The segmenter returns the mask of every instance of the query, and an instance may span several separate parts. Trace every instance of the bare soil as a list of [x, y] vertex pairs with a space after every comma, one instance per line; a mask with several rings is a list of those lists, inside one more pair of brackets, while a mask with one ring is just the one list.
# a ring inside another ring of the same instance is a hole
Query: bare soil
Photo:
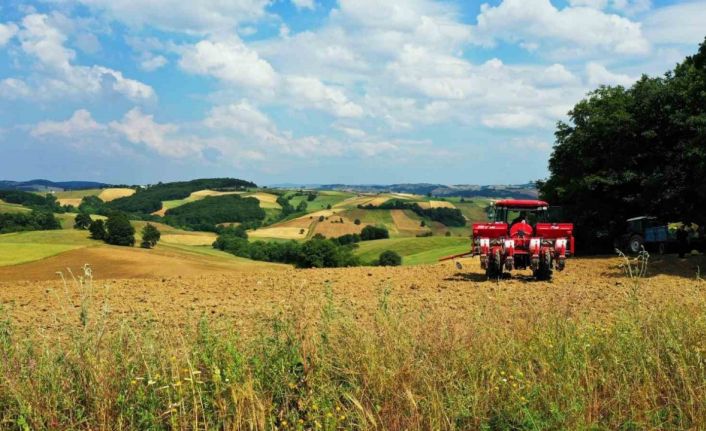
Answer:
[[[609, 319], [616, 308], [628, 306], [633, 283], [623, 273], [620, 260], [612, 257], [570, 259], [564, 272], [556, 273], [552, 282], [531, 281], [528, 272], [516, 272], [511, 279], [488, 281], [475, 259], [462, 260], [464, 267], [461, 271], [451, 262], [425, 266], [386, 268], [371, 267], [300, 270], [280, 267], [236, 264], [232, 265], [194, 256], [193, 260], [163, 252], [156, 254], [140, 250], [122, 250], [95, 248], [67, 253], [39, 262], [0, 269], [0, 304], [18, 328], [37, 330], [56, 328], [57, 316], [63, 316], [69, 303], [69, 318], [78, 321], [80, 295], [73, 283], [69, 283], [68, 298], [55, 271], [70, 267], [77, 273], [81, 265], [90, 261], [96, 277], [94, 303], [101, 304], [107, 299], [113, 321], [141, 319], [148, 315], [150, 322], [179, 326], [190, 325], [206, 314], [216, 322], [231, 322], [231, 329], [244, 331], [279, 313], [297, 313], [304, 316], [318, 317], [329, 288], [338, 305], [352, 312], [356, 319], [370, 320], [382, 301], [387, 299], [404, 313], [438, 313], [462, 326], [469, 313], [506, 313], [507, 317], [543, 313], [550, 309], [571, 316], [586, 316], [591, 319]], [[700, 257], [680, 261], [672, 256], [651, 263], [649, 276], [641, 280], [637, 295], [643, 304], [658, 304], [667, 300], [684, 308], [698, 307], [706, 294], [706, 283], [697, 279], [697, 267], [703, 267], [705, 259]]]

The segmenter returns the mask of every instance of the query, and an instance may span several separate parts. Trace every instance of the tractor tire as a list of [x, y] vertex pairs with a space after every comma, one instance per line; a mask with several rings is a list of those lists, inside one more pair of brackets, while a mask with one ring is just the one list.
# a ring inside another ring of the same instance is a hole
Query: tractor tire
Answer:
[[642, 236], [637, 234], [636, 234], [632, 236], [631, 236], [629, 241], [628, 244], [628, 251], [633, 254], [637, 254], [641, 251], [642, 251], [644, 244], [644, 240]]
[[553, 271], [552, 272], [552, 267], [551, 254], [547, 251], [545, 254], [544, 259], [541, 260], [538, 269], [533, 271], [534, 278], [538, 281], [547, 281], [551, 280]]
[[502, 264], [499, 251], [497, 251], [493, 254], [492, 259], [489, 260], [488, 265], [486, 269], [486, 276], [490, 279], [498, 279], [502, 274]]

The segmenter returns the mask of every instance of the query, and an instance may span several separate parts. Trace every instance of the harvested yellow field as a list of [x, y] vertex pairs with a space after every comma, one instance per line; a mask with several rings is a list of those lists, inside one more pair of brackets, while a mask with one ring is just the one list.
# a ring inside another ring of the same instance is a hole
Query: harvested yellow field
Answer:
[[439, 201], [434, 200], [430, 201], [431, 208], [455, 208], [455, 207], [452, 202], [443, 201]]
[[281, 208], [279, 204], [276, 204], [277, 196], [269, 193], [258, 192], [247, 196], [249, 197], [253, 197], [259, 200], [261, 208], [270, 208], [277, 209]]
[[73, 207], [78, 207], [81, 203], [82, 199], [78, 198], [62, 198], [64, 199], [59, 199], [57, 200], [59, 204], [63, 206], [68, 205], [75, 206]]
[[371, 205], [376, 207], [381, 205], [390, 200], [390, 196], [383, 196], [379, 197], [376, 197], [372, 199], [365, 204], [363, 205]]
[[359, 205], [366, 205], [376, 198], [369, 196], [356, 196], [344, 200], [335, 205], [334, 208], [351, 208], [356, 207]]
[[427, 229], [420, 226], [420, 220], [414, 218], [405, 210], [391, 210], [390, 213], [392, 217], [393, 221], [395, 225], [399, 231], [417, 232], [421, 232]]
[[216, 240], [217, 236], [211, 233], [201, 233], [197, 234], [169, 234], [161, 236], [161, 242], [185, 245], [193, 245], [197, 246], [202, 245], [210, 245]]
[[[335, 215], [321, 222], [317, 221], [314, 227], [314, 234], [321, 234], [328, 238], [336, 238], [348, 234], [353, 234], [360, 233], [363, 228], [368, 225], [364, 224], [356, 225], [352, 220]], [[343, 223], [339, 222], [343, 219]]]
[[260, 229], [248, 232], [249, 237], [254, 238], [268, 238], [291, 239], [304, 239], [308, 236], [309, 228], [289, 227], [269, 227], [271, 228]]
[[98, 197], [105, 202], [108, 202], [119, 198], [131, 196], [135, 193], [135, 189], [125, 188], [110, 188], [102, 190]]

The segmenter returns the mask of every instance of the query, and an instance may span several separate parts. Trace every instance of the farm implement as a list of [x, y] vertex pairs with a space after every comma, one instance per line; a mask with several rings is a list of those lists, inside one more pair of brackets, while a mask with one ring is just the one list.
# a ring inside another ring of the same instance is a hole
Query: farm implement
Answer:
[[[500, 278], [505, 271], [510, 272], [516, 269], [532, 269], [534, 277], [539, 280], [550, 280], [553, 270], [563, 271], [567, 257], [574, 254], [573, 223], [553, 223], [548, 221], [548, 203], [538, 200], [520, 200], [508, 199], [497, 201], [491, 208], [491, 221], [486, 223], [473, 223], [473, 246], [470, 252], [442, 258], [440, 262], [466, 256], [480, 256], [480, 263], [489, 278]], [[514, 217], [510, 223], [510, 217]]]

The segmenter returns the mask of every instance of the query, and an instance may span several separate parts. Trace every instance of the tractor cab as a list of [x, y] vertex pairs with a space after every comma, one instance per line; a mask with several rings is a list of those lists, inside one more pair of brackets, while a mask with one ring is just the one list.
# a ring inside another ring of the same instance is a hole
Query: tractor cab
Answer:
[[548, 205], [545, 201], [529, 200], [501, 200], [492, 204], [489, 210], [492, 222], [509, 225], [509, 233], [511, 238], [522, 239], [531, 237], [534, 232], [534, 228], [539, 222], [548, 222]]

